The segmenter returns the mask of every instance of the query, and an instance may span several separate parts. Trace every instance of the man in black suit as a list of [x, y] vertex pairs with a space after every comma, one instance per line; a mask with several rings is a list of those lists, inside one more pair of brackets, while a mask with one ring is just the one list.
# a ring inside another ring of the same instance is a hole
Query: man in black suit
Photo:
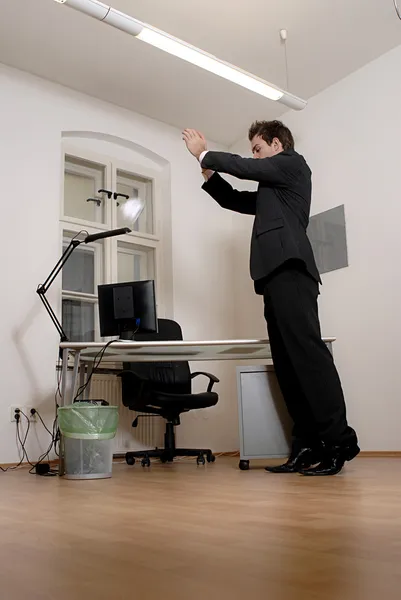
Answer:
[[[340, 380], [330, 352], [321, 338], [317, 300], [321, 281], [306, 232], [309, 221], [311, 198], [311, 171], [304, 158], [294, 150], [294, 141], [290, 130], [279, 121], [261, 121], [253, 124], [248, 132], [254, 158], [244, 158], [229, 153], [208, 151], [203, 134], [188, 128], [182, 134], [189, 151], [199, 160], [205, 180], [203, 188], [224, 208], [245, 214], [255, 215], [251, 244], [250, 271], [257, 294], [264, 295], [264, 308], [275, 371], [289, 412], [294, 422], [292, 451], [287, 462], [277, 467], [266, 467], [267, 471], [279, 473], [298, 472], [310, 476], [337, 474], [348, 460], [352, 460], [359, 452], [356, 433], [347, 423], [345, 402]], [[258, 181], [258, 192], [236, 191], [219, 173], [225, 173], [240, 179]]]

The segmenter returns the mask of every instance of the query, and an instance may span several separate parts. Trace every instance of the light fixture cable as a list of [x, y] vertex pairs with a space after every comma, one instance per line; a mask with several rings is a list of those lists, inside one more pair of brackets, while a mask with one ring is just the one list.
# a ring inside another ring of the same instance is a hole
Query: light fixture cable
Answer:
[[287, 46], [287, 41], [288, 33], [286, 29], [281, 29], [279, 33], [280, 33], [280, 38], [284, 47], [285, 70], [286, 78], [286, 88], [288, 91], [290, 90], [289, 79], [288, 61]]
[[401, 20], [401, 11], [399, 7], [398, 8], [398, 4], [397, 0], [393, 0], [396, 13], [397, 13], [399, 19]]

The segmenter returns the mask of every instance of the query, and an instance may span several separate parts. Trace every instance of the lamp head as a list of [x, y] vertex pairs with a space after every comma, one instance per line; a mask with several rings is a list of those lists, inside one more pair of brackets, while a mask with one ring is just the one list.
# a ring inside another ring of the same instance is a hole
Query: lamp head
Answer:
[[137, 197], [138, 198], [130, 198], [125, 202], [121, 205], [120, 209], [125, 219], [134, 223], [138, 220], [143, 211], [145, 207], [145, 203], [141, 198]]

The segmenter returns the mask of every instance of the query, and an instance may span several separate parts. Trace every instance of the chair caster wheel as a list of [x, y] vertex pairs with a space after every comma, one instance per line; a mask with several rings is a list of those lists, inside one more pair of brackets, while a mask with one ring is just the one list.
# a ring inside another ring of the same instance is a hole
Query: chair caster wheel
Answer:
[[197, 457], [197, 465], [201, 465], [199, 464], [205, 465], [205, 459], [203, 455], [201, 455]]
[[207, 462], [210, 463], [214, 463], [216, 459], [216, 457], [212, 454], [208, 455], [207, 456]]
[[242, 470], [249, 470], [249, 460], [240, 460], [239, 463], [239, 469]]
[[141, 462], [142, 467], [150, 467], [150, 461], [149, 457], [144, 457]]
[[135, 465], [135, 461], [136, 462], [134, 457], [127, 455], [126, 458], [126, 463], [129, 465]]
[[168, 459], [164, 457], [161, 456], [160, 459], [161, 463], [165, 464], [166, 462], [167, 464]]

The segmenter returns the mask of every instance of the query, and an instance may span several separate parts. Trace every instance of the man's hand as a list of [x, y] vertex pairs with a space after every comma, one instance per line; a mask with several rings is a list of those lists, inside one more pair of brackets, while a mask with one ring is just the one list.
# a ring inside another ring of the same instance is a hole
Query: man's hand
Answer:
[[195, 130], [191, 129], [185, 129], [182, 134], [188, 150], [194, 156], [199, 160], [199, 158], [202, 152], [207, 150], [207, 146], [206, 141], [203, 135], [199, 132]]
[[209, 169], [202, 169], [202, 175], [205, 180], [206, 181], [208, 181], [213, 175], [214, 173], [215, 172]]

